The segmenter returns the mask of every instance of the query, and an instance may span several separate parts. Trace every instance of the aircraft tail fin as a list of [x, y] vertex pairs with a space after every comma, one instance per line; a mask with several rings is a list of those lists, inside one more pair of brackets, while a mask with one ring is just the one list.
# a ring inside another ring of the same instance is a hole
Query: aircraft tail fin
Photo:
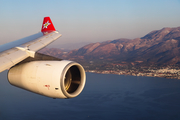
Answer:
[[47, 32], [56, 31], [54, 26], [50, 18], [51, 17], [44, 17], [43, 24], [42, 25], [41, 32]]

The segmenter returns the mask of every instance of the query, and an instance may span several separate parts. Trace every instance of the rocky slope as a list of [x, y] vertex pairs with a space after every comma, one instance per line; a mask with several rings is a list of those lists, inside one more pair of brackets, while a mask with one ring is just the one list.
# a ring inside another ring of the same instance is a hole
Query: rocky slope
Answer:
[[164, 28], [160, 30], [157, 30], [153, 31], [141, 38], [132, 39], [120, 39], [107, 41], [99, 43], [100, 42], [89, 44], [79, 49], [73, 50], [71, 51], [67, 54], [61, 54], [57, 51], [59, 50], [53, 52], [53, 50], [46, 52], [50, 52], [47, 54], [56, 54], [53, 56], [60, 57], [66, 59], [76, 60], [83, 61], [81, 60], [88, 61], [94, 61], [98, 60], [110, 62], [121, 63], [128, 63], [133, 65], [137, 64], [152, 65], [150, 64], [162, 65], [175, 64], [179, 64], [180, 62], [180, 27], [176, 27], [178, 28]]

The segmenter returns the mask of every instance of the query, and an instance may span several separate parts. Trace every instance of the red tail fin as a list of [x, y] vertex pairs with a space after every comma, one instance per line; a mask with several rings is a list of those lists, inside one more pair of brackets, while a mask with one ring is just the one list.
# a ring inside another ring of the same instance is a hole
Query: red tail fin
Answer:
[[43, 23], [42, 26], [41, 32], [47, 32], [56, 31], [54, 26], [50, 18], [51, 17], [44, 17]]

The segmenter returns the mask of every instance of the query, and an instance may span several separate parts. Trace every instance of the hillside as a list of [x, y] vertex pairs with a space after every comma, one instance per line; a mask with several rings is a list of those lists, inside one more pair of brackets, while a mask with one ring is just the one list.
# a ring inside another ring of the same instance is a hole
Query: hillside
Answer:
[[52, 49], [45, 52], [47, 54], [53, 54], [53, 56], [59, 57], [64, 59], [77, 60], [75, 61], [85, 62], [89, 63], [89, 61], [93, 61], [113, 63], [136, 65], [159, 65], [157, 66], [166, 65], [170, 65], [179, 64], [180, 62], [180, 27], [176, 27], [178, 28], [164, 28], [160, 30], [156, 30], [149, 33], [143, 37], [142, 38], [130, 39], [123, 39], [111, 40], [103, 42], [92, 43], [85, 46], [79, 49], [73, 50], [69, 52], [66, 54], [62, 54], [62, 50], [61, 53], [57, 48], [56, 50]]

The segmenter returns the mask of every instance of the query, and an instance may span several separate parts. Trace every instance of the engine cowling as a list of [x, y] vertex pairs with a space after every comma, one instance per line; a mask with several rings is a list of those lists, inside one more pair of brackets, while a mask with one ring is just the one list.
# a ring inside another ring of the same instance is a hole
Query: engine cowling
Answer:
[[30, 62], [17, 65], [11, 68], [8, 73], [8, 79], [10, 83], [11, 84], [18, 87], [22, 88], [35, 93], [54, 98], [71, 98], [75, 97], [81, 93], [85, 85], [86, 77], [85, 71], [81, 65], [75, 62], [66, 60], [61, 60], [63, 61], [32, 61]]

